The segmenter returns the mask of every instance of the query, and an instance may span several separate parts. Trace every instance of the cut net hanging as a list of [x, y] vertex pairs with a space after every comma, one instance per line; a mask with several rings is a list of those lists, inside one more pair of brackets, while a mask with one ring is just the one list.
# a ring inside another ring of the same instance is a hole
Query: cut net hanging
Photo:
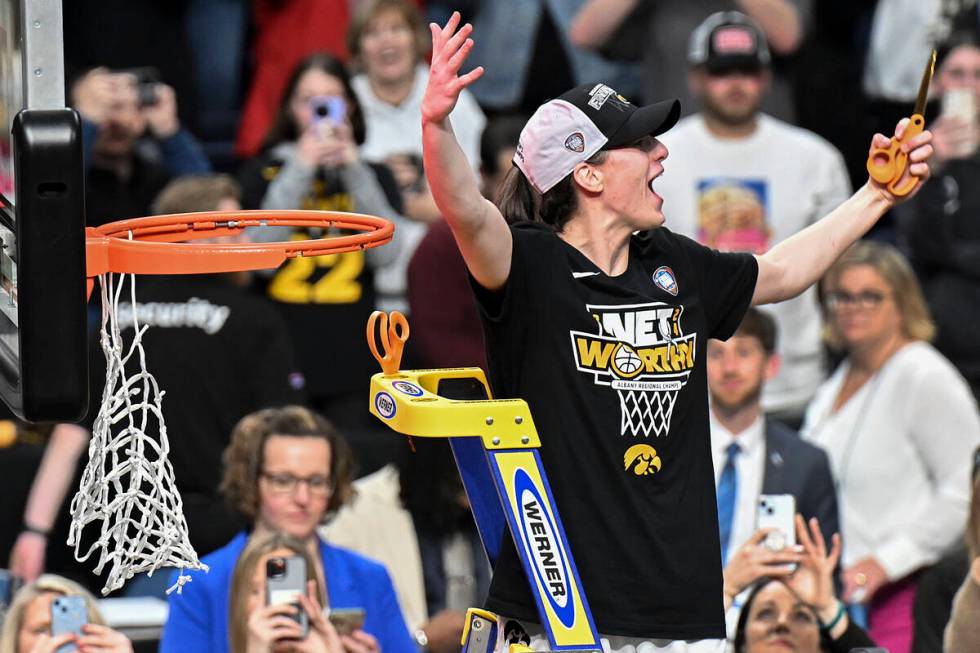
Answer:
[[[139, 325], [136, 305], [134, 276], [108, 274], [99, 276], [102, 304], [101, 345], [106, 357], [106, 378], [100, 411], [95, 420], [89, 447], [89, 459], [78, 491], [71, 504], [72, 522], [68, 541], [79, 561], [85, 561], [98, 549], [99, 559], [94, 571], [99, 574], [109, 564], [108, 578], [102, 594], [118, 589], [137, 573], [152, 572], [163, 567], [177, 567], [180, 571], [177, 581], [166, 593], [178, 590], [190, 579], [184, 569], [207, 569], [190, 543], [180, 496], [175, 486], [173, 469], [168, 457], [169, 443], [162, 411], [163, 392], [147, 369], [142, 337], [148, 327]], [[119, 306], [127, 276], [130, 284], [129, 296], [132, 308], [133, 336], [129, 346], [124, 344], [119, 323]], [[92, 522], [99, 523], [98, 539], [82, 554], [82, 532]], [[135, 371], [127, 376], [127, 366]]]
[[678, 395], [678, 390], [659, 390], [617, 389], [621, 410], [621, 431], [622, 435], [642, 436], [647, 437], [652, 434], [659, 436], [666, 435], [669, 429], [672, 412]]

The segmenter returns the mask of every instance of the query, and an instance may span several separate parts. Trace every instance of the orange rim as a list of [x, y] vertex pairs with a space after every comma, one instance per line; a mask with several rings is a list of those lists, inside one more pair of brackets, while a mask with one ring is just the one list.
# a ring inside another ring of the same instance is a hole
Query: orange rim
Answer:
[[[387, 220], [370, 215], [323, 211], [267, 211], [208, 212], [157, 216], [124, 220], [86, 229], [86, 257], [87, 277], [92, 278], [107, 273], [160, 274], [200, 274], [276, 268], [289, 258], [348, 252], [380, 246], [391, 240], [395, 227]], [[240, 235], [246, 227], [283, 226], [327, 229], [335, 228], [360, 232], [354, 234], [306, 240], [259, 243], [224, 244], [187, 242], [196, 240]]]

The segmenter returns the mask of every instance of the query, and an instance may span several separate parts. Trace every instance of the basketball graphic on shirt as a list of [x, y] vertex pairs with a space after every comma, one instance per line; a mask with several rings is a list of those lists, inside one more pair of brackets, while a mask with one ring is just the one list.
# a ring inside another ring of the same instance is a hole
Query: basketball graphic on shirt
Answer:
[[643, 363], [633, 348], [626, 344], [620, 344], [617, 348], [614, 354], [613, 359], [614, 370], [623, 378], [632, 378], [638, 375], [642, 371]]
[[[694, 367], [697, 344], [697, 333], [685, 334], [680, 323], [684, 306], [658, 302], [640, 304], [620, 305], [586, 305], [595, 322], [597, 333], [570, 331], [575, 365], [580, 372], [591, 374], [596, 385], [609, 387], [617, 393], [620, 409], [620, 436], [665, 437], [669, 434], [672, 413], [679, 391], [685, 386]], [[654, 453], [645, 450], [644, 456], [631, 448], [628, 452], [634, 461], [626, 461], [626, 469], [643, 476], [659, 471], [662, 460]]]

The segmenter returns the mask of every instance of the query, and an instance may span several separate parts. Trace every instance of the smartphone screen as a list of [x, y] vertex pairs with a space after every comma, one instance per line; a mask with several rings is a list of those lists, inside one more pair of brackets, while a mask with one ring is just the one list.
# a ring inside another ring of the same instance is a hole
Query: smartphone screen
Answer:
[[[79, 596], [58, 596], [51, 603], [51, 635], [55, 636], [68, 633], [73, 633], [82, 636], [82, 626], [88, 622], [87, 606], [83, 597]], [[69, 643], [58, 648], [56, 653], [67, 653], [77, 651], [75, 643]]]
[[795, 545], [795, 516], [796, 512], [795, 497], [789, 494], [771, 495], [762, 494], [759, 498], [756, 525], [757, 529], [776, 529], [766, 537], [763, 545], [771, 550], [776, 551]]
[[305, 561], [301, 556], [291, 556], [289, 557], [271, 557], [266, 564], [266, 575], [267, 605], [275, 605], [290, 604], [294, 605], [299, 609], [297, 615], [289, 615], [303, 627], [304, 638], [308, 631], [308, 618], [299, 601], [299, 597], [306, 593], [307, 573]]

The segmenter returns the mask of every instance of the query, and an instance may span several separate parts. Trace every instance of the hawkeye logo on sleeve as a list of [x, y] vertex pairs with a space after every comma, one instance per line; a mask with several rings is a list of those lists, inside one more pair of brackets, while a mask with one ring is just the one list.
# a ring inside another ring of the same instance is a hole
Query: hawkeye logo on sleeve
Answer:
[[697, 333], [685, 335], [681, 326], [683, 307], [656, 302], [647, 304], [611, 306], [586, 306], [598, 325], [597, 333], [570, 332], [575, 363], [579, 371], [592, 375], [595, 385], [611, 386], [619, 395], [621, 412], [621, 435], [644, 436], [666, 436], [669, 431], [672, 413], [678, 392], [685, 386], [694, 367], [697, 338]]

